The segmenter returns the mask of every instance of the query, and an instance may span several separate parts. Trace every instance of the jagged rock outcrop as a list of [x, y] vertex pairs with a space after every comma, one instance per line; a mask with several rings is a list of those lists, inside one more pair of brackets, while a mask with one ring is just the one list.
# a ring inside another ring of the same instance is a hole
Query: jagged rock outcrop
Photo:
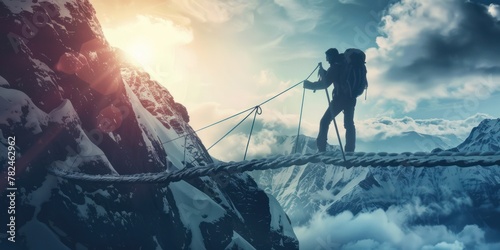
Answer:
[[[8, 167], [9, 137], [15, 136], [15, 184], [17, 188], [15, 213], [16, 243], [9, 241], [10, 235], [0, 235], [0, 248], [41, 249], [292, 249], [298, 248], [298, 243], [286, 215], [273, 197], [267, 196], [247, 174], [211, 176], [162, 185], [130, 184], [109, 185], [70, 181], [48, 174], [47, 169], [52, 168], [95, 174], [130, 174], [167, 171], [210, 163], [212, 159], [189, 125], [189, 116], [185, 107], [175, 101], [173, 96], [157, 82], [151, 80], [146, 72], [124, 61], [120, 52], [112, 48], [105, 40], [91, 4], [85, 0], [29, 1], [7, 1], [0, 1], [0, 153], [1, 170], [0, 183], [3, 198], [6, 194]], [[0, 224], [6, 225], [9, 221], [6, 209], [1, 210]], [[8, 200], [1, 198], [1, 207], [8, 207]]]

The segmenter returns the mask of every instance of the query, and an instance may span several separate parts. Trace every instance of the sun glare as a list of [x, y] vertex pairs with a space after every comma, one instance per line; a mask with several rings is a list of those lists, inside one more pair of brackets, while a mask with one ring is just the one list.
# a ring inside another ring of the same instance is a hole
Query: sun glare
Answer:
[[155, 80], [169, 89], [169, 91], [177, 96], [178, 100], [183, 100], [183, 98], [192, 98], [196, 99], [192, 89], [189, 90], [190, 86], [200, 82], [198, 76], [190, 73], [197, 67], [197, 55], [189, 45], [193, 40], [193, 34], [190, 28], [179, 26], [168, 20], [146, 16], [136, 16], [136, 18], [127, 21], [113, 27], [104, 27], [103, 32], [111, 46], [121, 49], [125, 54], [128, 60], [138, 65], [149, 74], [152, 80]]
[[193, 38], [191, 30], [177, 26], [170, 21], [162, 19], [145, 16], [136, 16], [135, 20], [131, 20], [113, 28], [103, 28], [103, 32], [111, 45], [124, 51], [131, 61], [140, 65], [154, 77], [161, 75], [164, 79], [157, 79], [165, 82], [174, 80], [171, 77], [181, 77], [182, 72], [178, 69], [185, 65], [178, 65], [179, 63], [177, 59], [179, 47], [190, 43]]
[[146, 43], [142, 42], [135, 42], [137, 43], [133, 43], [130, 45], [125, 47], [125, 52], [129, 55], [131, 59], [144, 66], [153, 64], [152, 63], [153, 57], [153, 50], [152, 46]]

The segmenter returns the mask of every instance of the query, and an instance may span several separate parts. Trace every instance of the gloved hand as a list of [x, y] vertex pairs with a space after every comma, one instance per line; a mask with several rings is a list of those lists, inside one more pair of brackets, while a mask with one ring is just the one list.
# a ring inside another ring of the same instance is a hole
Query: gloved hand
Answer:
[[307, 89], [313, 89], [313, 84], [312, 82], [308, 80], [304, 80], [303, 85], [304, 88]]

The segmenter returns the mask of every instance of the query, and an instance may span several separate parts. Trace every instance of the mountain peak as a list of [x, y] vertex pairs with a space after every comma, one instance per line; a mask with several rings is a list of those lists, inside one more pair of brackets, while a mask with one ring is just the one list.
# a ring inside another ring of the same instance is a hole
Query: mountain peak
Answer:
[[[18, 186], [14, 221], [7, 209], [0, 211], [0, 224], [7, 225], [9, 219], [14, 222], [17, 234], [14, 243], [5, 239], [6, 234], [0, 233], [0, 249], [41, 249], [230, 249], [298, 249], [298, 242], [281, 206], [265, 194], [247, 174], [212, 176], [156, 185], [130, 184], [107, 185], [96, 182], [76, 182], [49, 174], [49, 168], [93, 175], [111, 174], [120, 175], [175, 171], [182, 168], [209, 164], [213, 160], [189, 123], [190, 118], [185, 106], [176, 102], [168, 90], [150, 77], [144, 70], [123, 60], [123, 56], [106, 41], [90, 1], [70, 0], [44, 1], [0, 1], [0, 90], [0, 186], [2, 198], [6, 193], [7, 177], [11, 177], [12, 167], [7, 171], [7, 151], [15, 151], [15, 182]], [[9, 207], [9, 200], [1, 198], [0, 207]]]
[[500, 151], [500, 119], [484, 119], [478, 126], [474, 128], [464, 142], [457, 146], [458, 151], [467, 152], [492, 151]]

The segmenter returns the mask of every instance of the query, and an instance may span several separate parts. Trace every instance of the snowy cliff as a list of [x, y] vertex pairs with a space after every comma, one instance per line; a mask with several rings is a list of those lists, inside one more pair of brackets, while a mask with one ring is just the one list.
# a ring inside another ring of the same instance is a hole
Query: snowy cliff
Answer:
[[[168, 90], [149, 78], [147, 73], [123, 60], [123, 56], [106, 42], [92, 6], [84, 0], [25, 1], [2, 0], [0, 4], [0, 154], [1, 170], [0, 183], [3, 198], [8, 194], [7, 188], [17, 188], [15, 203], [15, 237], [0, 231], [0, 249], [297, 249], [298, 243], [286, 214], [273, 197], [267, 196], [247, 174], [210, 176], [167, 184], [105, 184], [70, 181], [48, 174], [47, 169], [54, 168], [91, 174], [128, 174], [169, 171], [211, 163], [212, 159], [188, 123], [189, 116], [185, 107], [176, 102]], [[9, 224], [8, 200], [1, 198], [0, 225]], [[6, 182], [10, 164], [15, 167], [15, 183]], [[15, 163], [11, 164], [7, 153], [16, 151]], [[15, 136], [14, 148], [7, 147]]]
[[500, 151], [500, 119], [487, 119], [482, 121], [480, 125], [474, 128], [467, 139], [462, 143], [455, 148], [461, 152], [471, 152], [494, 151]]

